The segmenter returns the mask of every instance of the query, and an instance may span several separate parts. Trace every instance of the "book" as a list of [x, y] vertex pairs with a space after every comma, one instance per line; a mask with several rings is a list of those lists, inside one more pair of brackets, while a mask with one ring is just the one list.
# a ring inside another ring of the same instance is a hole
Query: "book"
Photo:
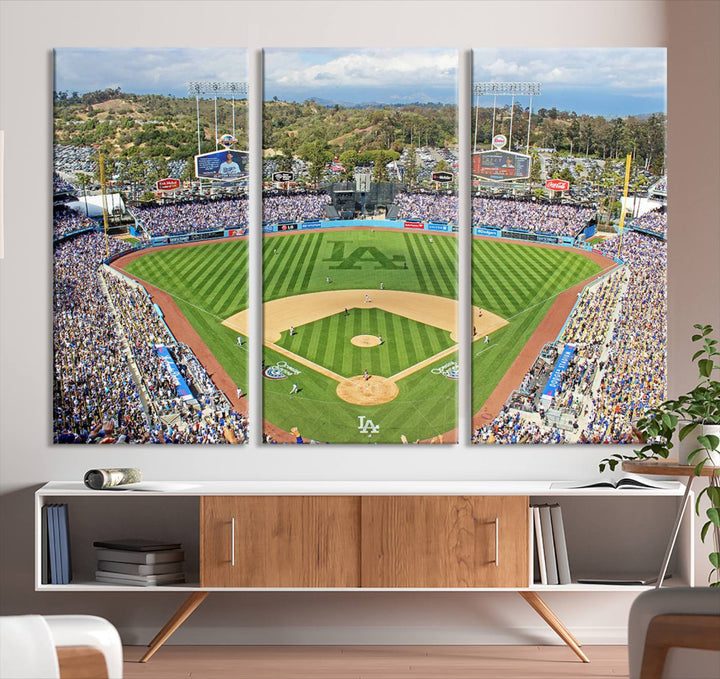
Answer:
[[72, 579], [69, 537], [69, 531], [68, 508], [66, 504], [59, 504], [58, 509], [59, 537], [60, 555], [60, 566], [61, 570], [60, 577], [60, 584], [69, 584]]
[[60, 548], [59, 519], [59, 506], [54, 504], [49, 507], [49, 515], [51, 526], [52, 535], [51, 570], [51, 584], [62, 584], [61, 579], [62, 567], [61, 563]]
[[51, 584], [58, 584], [57, 579], [57, 575], [59, 571], [59, 565], [58, 561], [59, 555], [56, 545], [57, 522], [56, 520], [55, 505], [46, 505], [47, 511], [47, 534], [49, 558], [49, 575], [48, 582]]
[[100, 560], [140, 564], [152, 564], [183, 561], [185, 557], [184, 550], [180, 549], [154, 552], [140, 552], [136, 551], [96, 548], [96, 559]]
[[621, 490], [644, 489], [676, 489], [681, 485], [677, 482], [658, 481], [638, 475], [627, 474], [623, 476], [612, 478], [603, 478], [594, 480], [582, 481], [569, 481], [555, 482], [550, 485], [551, 489], [578, 489], [609, 488]]
[[[584, 584], [621, 585], [650, 585], [656, 583], [658, 578], [657, 574], [624, 573], [611, 576], [594, 577], [578, 578], [578, 584]], [[666, 574], [665, 579], [671, 578], [671, 574]]]
[[183, 572], [183, 567], [184, 561], [150, 564], [142, 564], [126, 563], [114, 561], [100, 560], [96, 568], [100, 571], [123, 574], [140, 575], [151, 575]]
[[539, 569], [539, 582], [544, 585], [548, 584], [546, 564], [544, 550], [544, 546], [542, 534], [542, 526], [540, 518], [540, 506], [533, 506], [533, 513], [535, 532], [535, 543], [537, 548], [537, 552]]
[[185, 581], [184, 572], [152, 575], [139, 575], [111, 573], [99, 570], [95, 572], [95, 581], [117, 584], [123, 584], [145, 586], [149, 586], [183, 582]]
[[564, 526], [560, 504], [552, 504], [550, 509], [553, 535], [557, 565], [559, 584], [571, 584], [571, 578], [569, 560]]
[[555, 585], [559, 584], [557, 565], [551, 519], [550, 506], [545, 504], [539, 507], [541, 525], [547, 575], [547, 585]]
[[174, 543], [145, 539], [140, 539], [133, 538], [129, 539], [121, 539], [106, 541], [97, 541], [93, 542], [93, 546], [98, 548], [115, 549], [129, 551], [146, 552], [150, 552], [170, 550], [176, 550], [182, 547], [181, 543]]
[[44, 504], [41, 508], [41, 534], [42, 538], [41, 543], [41, 581], [44, 585], [50, 583], [49, 541], [48, 524], [48, 506]]

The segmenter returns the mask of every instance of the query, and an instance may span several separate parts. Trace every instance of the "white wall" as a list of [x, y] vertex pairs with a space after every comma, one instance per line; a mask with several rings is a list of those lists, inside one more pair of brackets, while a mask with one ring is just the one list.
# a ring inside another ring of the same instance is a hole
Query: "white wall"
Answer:
[[[414, 45], [455, 46], [668, 46], [672, 239], [669, 246], [669, 377], [671, 394], [689, 387], [694, 376], [688, 365], [691, 323], [702, 321], [720, 325], [720, 267], [718, 107], [718, 2], [277, 2], [5, 2], [0, 5], [0, 129], [5, 130], [5, 260], [0, 262], [0, 478], [2, 493], [2, 570], [0, 582], [2, 612], [88, 612], [107, 616], [120, 627], [128, 642], [146, 642], [179, 604], [183, 596], [169, 593], [122, 595], [33, 593], [32, 492], [48, 479], [79, 480], [86, 469], [99, 466], [140, 466], [146, 478], [185, 479], [239, 478], [254, 479], [431, 479], [574, 478], [592, 475], [608, 448], [584, 447], [481, 448], [462, 447], [311, 447], [235, 448], [124, 448], [120, 459], [113, 448], [51, 446], [51, 201], [50, 197], [52, 48], [63, 46], [200, 46], [223, 43], [258, 49], [263, 46]], [[212, 596], [174, 638], [178, 642], [279, 642], [538, 643], [553, 637], [518, 597], [510, 594], [265, 594]], [[578, 595], [561, 593], [546, 598], [583, 642], [622, 642], [630, 595]], [[706, 569], [697, 568], [701, 583]]]

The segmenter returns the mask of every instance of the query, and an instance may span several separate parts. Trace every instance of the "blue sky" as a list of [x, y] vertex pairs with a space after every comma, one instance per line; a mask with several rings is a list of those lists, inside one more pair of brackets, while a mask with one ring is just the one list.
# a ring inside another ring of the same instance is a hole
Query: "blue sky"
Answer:
[[[521, 81], [541, 82], [542, 94], [533, 100], [534, 109], [555, 107], [559, 109], [606, 116], [619, 116], [666, 111], [666, 50], [662, 48], [622, 48], [544, 49], [521, 48], [513, 49], [488, 48], [473, 50], [473, 82], [500, 81], [504, 82]], [[480, 98], [480, 106], [492, 106], [492, 97], [484, 96]], [[498, 104], [510, 104], [510, 97], [498, 98]], [[527, 107], [528, 98], [524, 97], [519, 100]]]
[[369, 102], [390, 103], [431, 102], [456, 103], [458, 51], [451, 48], [402, 48], [290, 49], [265, 49], [264, 80], [264, 96], [267, 101], [275, 96], [282, 100], [303, 101], [310, 98], [353, 104]]
[[181, 97], [187, 95], [187, 85], [188, 81], [209, 80], [246, 82], [248, 77], [248, 54], [245, 48], [60, 48], [55, 50], [55, 90], [81, 93], [109, 88], [120, 87], [123, 92], [141, 94], [170, 94]]
[[[536, 81], [542, 83], [542, 95], [534, 98], [534, 108], [559, 108], [584, 113], [612, 116], [666, 111], [666, 51], [661, 48], [608, 48], [574, 49], [486, 48], [473, 51], [473, 81]], [[341, 104], [431, 102], [452, 103], [456, 102], [458, 51], [452, 48], [385, 48], [301, 49], [276, 48], [265, 50], [265, 98], [300, 101], [312, 98]], [[87, 49], [63, 48], [56, 51], [56, 89], [82, 92], [119, 86], [124, 92], [184, 95], [189, 80], [225, 80], [248, 81], [247, 51], [243, 48]], [[481, 105], [492, 105], [491, 97], [482, 97]], [[511, 102], [499, 97], [499, 105]]]

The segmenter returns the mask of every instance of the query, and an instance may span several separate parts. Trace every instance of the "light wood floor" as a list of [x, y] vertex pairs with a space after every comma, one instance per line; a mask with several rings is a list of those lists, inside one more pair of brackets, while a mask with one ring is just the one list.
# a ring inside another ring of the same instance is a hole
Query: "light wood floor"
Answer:
[[571, 679], [611, 677], [617, 679], [628, 679], [627, 646], [583, 646], [591, 661], [588, 665], [580, 662], [568, 647], [561, 646], [509, 646], [164, 646], [145, 665], [137, 662], [146, 649], [138, 646], [125, 647], [124, 678], [132, 679], [416, 679]]

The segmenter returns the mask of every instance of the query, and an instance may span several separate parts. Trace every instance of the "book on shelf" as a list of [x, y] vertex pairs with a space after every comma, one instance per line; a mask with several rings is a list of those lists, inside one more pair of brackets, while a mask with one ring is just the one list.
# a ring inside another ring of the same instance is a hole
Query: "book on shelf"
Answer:
[[541, 527], [547, 574], [547, 585], [555, 585], [559, 584], [557, 564], [550, 509], [550, 505], [544, 504], [539, 507]]
[[69, 523], [68, 506], [65, 504], [60, 504], [57, 508], [58, 513], [59, 535], [60, 559], [60, 584], [70, 584], [72, 577], [72, 573], [70, 549], [69, 536]]
[[552, 489], [581, 489], [604, 488], [622, 490], [651, 489], [664, 490], [676, 489], [681, 485], [677, 482], [673, 481], [657, 481], [640, 475], [630, 474], [626, 474], [621, 476], [599, 478], [594, 480], [576, 481], [567, 481], [553, 482], [550, 487]]
[[542, 525], [540, 519], [540, 506], [533, 506], [533, 520], [535, 532], [535, 548], [539, 570], [537, 575], [539, 583], [547, 586], [548, 582], [543, 539], [542, 534]]
[[571, 584], [571, 577], [568, 552], [562, 514], [562, 510], [559, 504], [551, 504], [550, 509], [553, 537], [554, 541], [559, 583], [560, 585]]
[[49, 555], [49, 584], [59, 584], [59, 574], [60, 570], [59, 557], [59, 530], [57, 516], [56, 505], [52, 504], [47, 506], [47, 513], [48, 531], [47, 535]]
[[148, 552], [127, 550], [96, 548], [96, 558], [99, 560], [138, 564], [154, 564], [183, 561], [185, 557], [184, 550], [180, 549], [165, 550], [154, 552]]
[[97, 548], [115, 549], [119, 550], [143, 552], [152, 552], [172, 550], [176, 550], [182, 547], [181, 543], [133, 538], [103, 541], [94, 541], [93, 546]]
[[41, 508], [41, 534], [42, 538], [41, 551], [41, 580], [43, 584], [49, 584], [51, 580], [50, 577], [50, 564], [49, 541], [48, 510], [48, 505], [43, 505]]
[[[600, 577], [588, 577], [578, 578], [578, 583], [583, 584], [620, 585], [624, 586], [641, 585], [651, 585], [656, 583], [658, 579], [658, 574], [638, 573], [622, 573], [614, 575], [608, 575]], [[665, 579], [671, 578], [671, 574], [666, 574]]]
[[138, 575], [114, 573], [100, 570], [95, 571], [95, 581], [111, 584], [124, 584], [138, 586], [151, 586], [167, 584], [181, 583], [185, 582], [185, 577], [183, 572], [161, 574], [149, 575]]
[[183, 567], [184, 561], [150, 564], [143, 564], [127, 563], [114, 561], [100, 560], [96, 568], [100, 571], [120, 574], [141, 575], [153, 575], [183, 572]]

